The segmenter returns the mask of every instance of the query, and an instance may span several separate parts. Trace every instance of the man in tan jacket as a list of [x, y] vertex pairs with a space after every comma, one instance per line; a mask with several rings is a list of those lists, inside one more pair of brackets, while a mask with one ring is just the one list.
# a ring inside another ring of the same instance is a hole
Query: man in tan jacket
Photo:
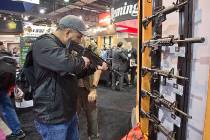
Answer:
[[[96, 105], [97, 91], [97, 87], [100, 77], [102, 71], [101, 70], [97, 70], [94, 74], [94, 75], [89, 76], [79, 80], [80, 93], [78, 99], [78, 114], [80, 111], [82, 107], [85, 112], [85, 114], [87, 119], [88, 137], [89, 140], [97, 140], [99, 139], [98, 124], [97, 109]], [[96, 44], [92, 43], [90, 43], [89, 48], [97, 54], [97, 48]]]

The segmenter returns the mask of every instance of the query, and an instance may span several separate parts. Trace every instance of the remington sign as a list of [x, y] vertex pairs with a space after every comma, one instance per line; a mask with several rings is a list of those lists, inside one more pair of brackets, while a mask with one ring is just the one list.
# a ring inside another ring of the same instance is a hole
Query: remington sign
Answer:
[[138, 0], [113, 0], [111, 11], [111, 14], [112, 22], [116, 23], [115, 22], [125, 21], [126, 20], [137, 19], [138, 13]]

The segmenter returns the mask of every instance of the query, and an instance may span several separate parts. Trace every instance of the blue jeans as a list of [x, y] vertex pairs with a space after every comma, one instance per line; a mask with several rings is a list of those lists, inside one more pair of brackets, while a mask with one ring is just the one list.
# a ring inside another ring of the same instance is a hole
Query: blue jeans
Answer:
[[10, 128], [11, 129], [13, 134], [17, 134], [21, 129], [20, 122], [18, 118], [13, 105], [10, 98], [7, 93], [7, 90], [2, 90], [4, 91], [0, 91], [0, 104], [1, 110], [3, 117], [7, 124]]
[[41, 135], [43, 140], [79, 140], [78, 122], [78, 118], [77, 115], [75, 115], [70, 122], [66, 122], [66, 123], [51, 125], [53, 124], [47, 124], [41, 123], [37, 121], [35, 121], [35, 126], [37, 130], [40, 134]]

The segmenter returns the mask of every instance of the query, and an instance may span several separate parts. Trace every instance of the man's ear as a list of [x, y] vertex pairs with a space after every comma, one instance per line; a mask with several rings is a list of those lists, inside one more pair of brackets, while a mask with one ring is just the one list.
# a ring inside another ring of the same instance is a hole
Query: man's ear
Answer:
[[71, 33], [71, 29], [66, 29], [65, 33], [66, 31], [66, 35], [69, 35]]

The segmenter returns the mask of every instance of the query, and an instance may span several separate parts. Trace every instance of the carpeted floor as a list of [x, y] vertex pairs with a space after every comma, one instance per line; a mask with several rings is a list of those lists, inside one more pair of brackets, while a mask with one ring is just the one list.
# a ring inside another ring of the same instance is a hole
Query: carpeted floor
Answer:
[[[100, 135], [100, 139], [103, 140], [120, 140], [128, 131], [130, 127], [130, 121], [131, 111], [134, 106], [135, 108], [135, 100], [136, 102], [135, 96], [136, 92], [135, 88], [127, 88], [124, 92], [114, 91], [109, 88], [101, 87], [98, 90], [98, 100], [97, 98], [98, 113], [99, 119], [98, 117]], [[33, 113], [32, 108], [29, 108], [25, 109], [18, 109], [17, 111], [23, 128], [27, 135], [24, 139], [25, 140], [41, 140], [40, 136], [39, 136], [34, 127], [33, 122]], [[80, 132], [80, 136], [81, 140], [87, 140], [87, 133], [86, 131], [87, 127], [86, 122], [87, 124], [86, 119], [84, 116], [84, 112], [81, 112], [79, 118]]]

